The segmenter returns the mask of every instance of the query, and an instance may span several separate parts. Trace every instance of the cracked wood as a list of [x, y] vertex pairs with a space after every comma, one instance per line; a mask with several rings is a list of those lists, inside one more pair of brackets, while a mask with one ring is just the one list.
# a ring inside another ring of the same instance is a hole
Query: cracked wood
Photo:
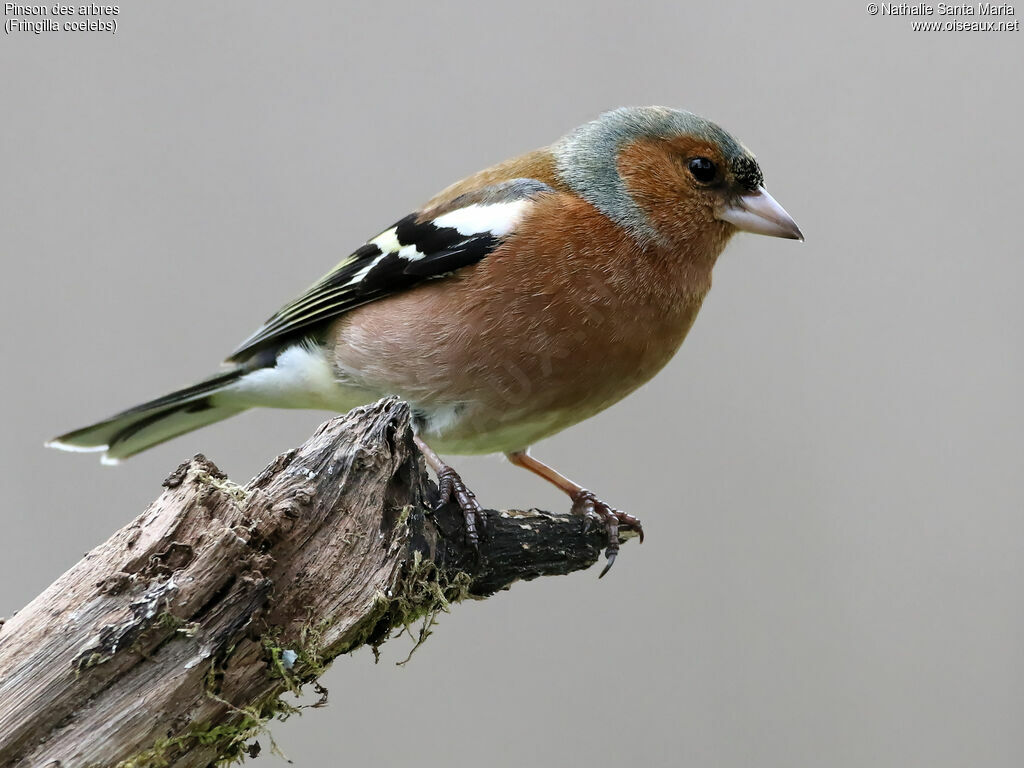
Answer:
[[[278, 457], [243, 488], [231, 483], [210, 461], [199, 455], [166, 478], [163, 493], [144, 513], [93, 550], [16, 615], [0, 625], [0, 766], [201, 766], [248, 751], [255, 730], [242, 728], [279, 712], [281, 692], [314, 682], [335, 657], [368, 643], [377, 645], [412, 618], [464, 597], [484, 598], [520, 580], [586, 569], [597, 560], [605, 541], [599, 526], [586, 531], [581, 518], [538, 511], [485, 511], [486, 530], [478, 553], [464, 543], [461, 512], [451, 505], [431, 513], [436, 494], [413, 442], [408, 406], [396, 399], [386, 399], [324, 423], [305, 444]], [[295, 649], [284, 666], [279, 649]]]

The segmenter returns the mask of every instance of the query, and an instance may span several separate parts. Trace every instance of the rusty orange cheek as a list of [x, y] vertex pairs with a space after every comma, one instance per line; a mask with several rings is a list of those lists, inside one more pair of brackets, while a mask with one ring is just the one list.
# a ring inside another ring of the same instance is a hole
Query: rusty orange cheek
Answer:
[[649, 211], [652, 204], [679, 196], [683, 183], [680, 160], [673, 156], [665, 142], [648, 139], [640, 139], [629, 143], [620, 150], [618, 161], [618, 170], [629, 192], [642, 208]]
[[669, 142], [647, 139], [630, 142], [620, 152], [618, 164], [620, 174], [629, 192], [657, 231], [669, 241], [691, 240], [704, 228], [714, 228], [713, 212], [704, 189], [696, 186], [689, 177], [684, 160], [698, 152], [715, 159], [717, 154], [704, 142], [680, 139]]
[[625, 145], [619, 153], [618, 167], [620, 174], [635, 197], [655, 200], [685, 191], [695, 192], [694, 183], [686, 166], [688, 159], [696, 157], [706, 157], [720, 167], [724, 167], [724, 161], [718, 148], [702, 140], [681, 136], [670, 140], [640, 139]]

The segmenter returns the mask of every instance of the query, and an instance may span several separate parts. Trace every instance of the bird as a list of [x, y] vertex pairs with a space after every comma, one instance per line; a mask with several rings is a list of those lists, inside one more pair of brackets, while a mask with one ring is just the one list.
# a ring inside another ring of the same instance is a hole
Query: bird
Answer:
[[569, 496], [573, 512], [605, 528], [605, 575], [619, 552], [620, 531], [644, 532], [639, 519], [614, 507], [530, 453], [532, 444], [601, 412], [643, 385], [670, 361], [686, 337], [711, 286], [713, 265], [733, 235], [741, 231], [803, 241], [797, 223], [765, 189], [762, 171], [753, 153], [716, 123], [686, 110], [650, 106], [615, 108], [573, 129], [549, 146], [508, 159], [458, 181], [351, 252], [325, 276], [271, 316], [225, 360], [226, 369], [207, 379], [50, 440], [47, 446], [73, 451], [101, 451], [103, 463], [115, 463], [177, 436], [256, 407], [316, 409], [343, 412], [392, 394], [410, 403], [415, 443], [438, 478], [438, 506], [455, 501], [464, 515], [466, 539], [476, 546], [482, 533], [482, 507], [459, 473], [439, 455], [503, 453], [511, 463], [544, 478]]

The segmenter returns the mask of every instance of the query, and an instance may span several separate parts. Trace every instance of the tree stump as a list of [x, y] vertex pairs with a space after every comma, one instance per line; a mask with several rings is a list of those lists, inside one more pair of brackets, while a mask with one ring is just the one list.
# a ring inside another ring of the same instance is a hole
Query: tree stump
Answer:
[[519, 580], [572, 572], [595, 564], [605, 543], [603, 530], [571, 515], [538, 511], [486, 511], [484, 532], [478, 550], [466, 545], [461, 512], [453, 505], [434, 511], [437, 494], [413, 441], [408, 405], [390, 398], [325, 422], [305, 444], [278, 457], [243, 488], [233, 483], [201, 454], [180, 466], [164, 482], [164, 493], [141, 515], [87, 555], [21, 611], [0, 626], [0, 766], [69, 768], [167, 766], [203, 766], [257, 752], [267, 721], [295, 710], [280, 695], [310, 685], [327, 695], [316, 681], [334, 658], [368, 643], [375, 648], [403, 628], [424, 640], [434, 615], [461, 599], [487, 597]]

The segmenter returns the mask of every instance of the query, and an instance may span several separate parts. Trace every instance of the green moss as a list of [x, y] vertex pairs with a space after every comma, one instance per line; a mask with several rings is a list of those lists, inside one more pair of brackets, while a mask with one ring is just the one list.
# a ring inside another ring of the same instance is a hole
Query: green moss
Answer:
[[234, 499], [236, 503], [242, 504], [247, 497], [247, 492], [243, 487], [225, 478], [218, 478], [205, 471], [201, 471], [196, 474], [196, 479], [200, 482], [222, 491]]
[[163, 629], [174, 630], [184, 626], [185, 622], [180, 618], [167, 611], [162, 611], [157, 618], [157, 625]]
[[[276, 628], [263, 635], [261, 642], [267, 654], [272, 676], [282, 680], [285, 688], [297, 696], [301, 694], [302, 685], [316, 680], [325, 673], [329, 665], [326, 658], [328, 654], [323, 636], [332, 624], [326, 620], [315, 624], [308, 622], [301, 628], [297, 642], [282, 641], [280, 629]], [[295, 654], [295, 658], [290, 666], [285, 663], [284, 653], [289, 650]]]
[[400, 512], [395, 527], [398, 528], [405, 526], [407, 523], [414, 507], [411, 505], [405, 505]]
[[301, 695], [301, 682], [293, 675], [294, 663], [290, 669], [284, 663], [283, 656], [285, 649], [280, 646], [278, 638], [279, 632], [276, 631], [263, 636], [262, 641], [263, 646], [269, 657], [268, 661], [271, 669], [271, 676], [282, 680], [285, 688], [296, 695]]
[[[226, 706], [233, 715], [231, 723], [196, 724], [176, 736], [160, 739], [151, 748], [117, 764], [116, 768], [163, 768], [183, 753], [197, 747], [214, 748], [218, 754], [217, 765], [239, 764], [258, 750], [257, 739], [267, 737], [274, 752], [280, 753], [270, 734], [268, 726], [271, 721], [285, 719], [307, 707], [321, 706], [326, 700], [327, 691], [316, 682], [329, 666], [329, 659], [369, 643], [376, 654], [378, 646], [391, 636], [409, 635], [415, 641], [408, 655], [399, 665], [405, 664], [430, 635], [440, 613], [449, 611], [452, 604], [467, 598], [472, 580], [470, 574], [459, 572], [451, 577], [417, 551], [406, 565], [394, 594], [376, 593], [368, 615], [348, 632], [344, 644], [328, 648], [324, 639], [331, 622], [305, 623], [294, 640], [284, 638], [279, 628], [270, 630], [261, 638], [271, 678], [278, 681], [274, 692], [255, 705], [239, 709], [218, 695], [224, 663], [235, 650], [230, 647], [211, 664], [205, 680], [206, 696]], [[286, 691], [301, 696], [303, 686], [311, 682], [321, 697], [315, 704], [296, 706], [280, 700]], [[190, 626], [168, 613], [160, 616], [160, 625], [187, 633]], [[291, 666], [284, 664], [285, 650], [293, 650], [297, 657]]]
[[178, 737], [161, 739], [156, 742], [153, 747], [117, 764], [114, 768], [160, 768], [169, 765], [169, 756], [184, 750], [190, 739], [190, 735], [183, 735]]
[[[416, 551], [406, 574], [402, 581], [402, 590], [390, 600], [389, 611], [394, 627], [402, 626], [397, 637], [407, 634], [415, 641], [407, 657], [397, 665], [405, 665], [431, 634], [439, 613], [449, 613], [452, 603], [461, 601], [468, 596], [472, 579], [469, 574], [460, 571], [450, 578], [431, 561], [424, 560], [420, 552]], [[416, 622], [420, 622], [419, 627], [414, 629]]]
[[314, 625], [307, 622], [300, 632], [300, 642], [297, 650], [298, 658], [296, 663], [314, 679], [323, 675], [329, 664], [325, 659], [324, 633], [331, 627], [331, 621], [325, 620]]
[[105, 655], [98, 652], [93, 652], [79, 659], [76, 668], [76, 677], [80, 675], [82, 671], [107, 662], [114, 656], [110, 655]]
[[162, 768], [169, 765], [178, 755], [196, 747], [214, 747], [218, 755], [215, 765], [226, 765], [241, 764], [246, 756], [255, 751], [252, 743], [262, 736], [268, 739], [274, 752], [281, 754], [268, 729], [268, 723], [273, 719], [282, 720], [299, 711], [296, 707], [279, 700], [276, 693], [261, 704], [241, 709], [216, 696], [211, 697], [229, 707], [237, 716], [234, 722], [215, 725], [207, 723], [194, 725], [185, 732], [176, 736], [160, 739], [151, 748], [117, 764], [114, 768]]
[[156, 622], [159, 627], [166, 630], [173, 630], [188, 637], [193, 637], [198, 630], [199, 626], [197, 622], [188, 622], [181, 618], [167, 611], [163, 611], [159, 615]]

